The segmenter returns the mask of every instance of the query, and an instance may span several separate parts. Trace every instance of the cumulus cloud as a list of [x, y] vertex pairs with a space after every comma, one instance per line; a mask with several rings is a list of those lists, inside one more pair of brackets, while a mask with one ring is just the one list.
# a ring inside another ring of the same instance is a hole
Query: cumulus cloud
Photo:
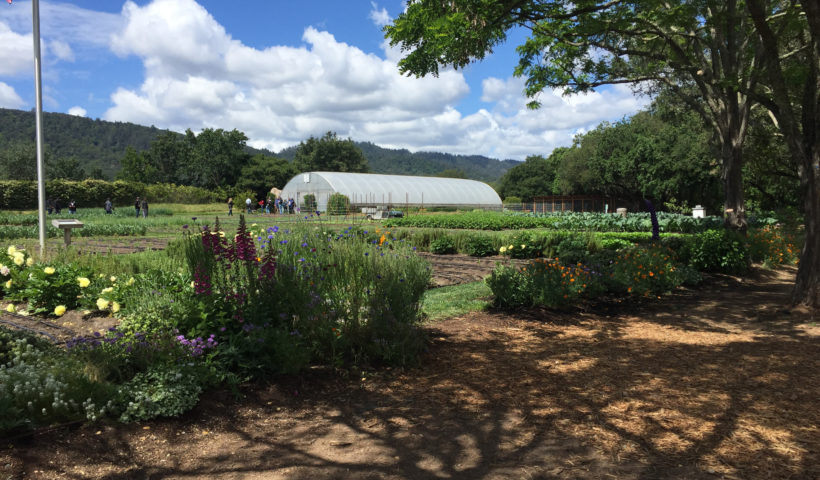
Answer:
[[379, 9], [378, 5], [374, 2], [371, 2], [372, 9], [370, 12], [369, 17], [373, 22], [376, 26], [383, 27], [391, 22], [391, 18], [386, 9], [384, 8]]
[[0, 62], [0, 75], [5, 76], [10, 76], [19, 75], [22, 73], [29, 73], [33, 71], [32, 49], [32, 38], [31, 34], [19, 34], [13, 31], [6, 23], [0, 22], [0, 44], [3, 50], [2, 59]]
[[[138, 56], [145, 67], [145, 78], [138, 88], [119, 87], [111, 96], [112, 106], [103, 114], [106, 119], [156, 125], [175, 130], [213, 128], [238, 129], [248, 134], [250, 145], [278, 150], [333, 129], [340, 135], [392, 147], [522, 159], [529, 154], [547, 154], [556, 146], [568, 144], [575, 133], [605, 120], [633, 113], [643, 105], [625, 88], [611, 88], [584, 96], [562, 97], [557, 92], [544, 92], [540, 99], [544, 107], [536, 111], [527, 110], [522, 80], [489, 78], [483, 82], [481, 99], [489, 106], [474, 112], [459, 112], [457, 105], [470, 91], [463, 74], [446, 68], [438, 77], [415, 78], [400, 75], [396, 66], [401, 53], [383, 43], [383, 56], [364, 52], [360, 48], [337, 40], [332, 33], [313, 27], [304, 28], [301, 46], [274, 45], [264, 48], [249, 47], [231, 36], [207, 11], [193, 0], [156, 0], [144, 6], [128, 1], [122, 9], [123, 28], [112, 37], [111, 49], [120, 56]], [[389, 21], [386, 10], [373, 3], [369, 18], [377, 24]]]
[[6, 108], [17, 109], [23, 107], [24, 103], [22, 99], [11, 86], [3, 82], [0, 82], [0, 108]]
[[70, 108], [69, 108], [67, 112], [70, 115], [85, 117], [87, 116], [87, 110], [79, 106], [74, 106]]

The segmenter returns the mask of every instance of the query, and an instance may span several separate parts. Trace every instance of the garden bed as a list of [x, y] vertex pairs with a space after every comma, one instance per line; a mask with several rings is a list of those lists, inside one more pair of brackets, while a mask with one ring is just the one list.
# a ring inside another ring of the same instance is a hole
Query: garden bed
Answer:
[[757, 270], [745, 279], [723, 276], [712, 277], [705, 286], [638, 305], [611, 304], [607, 310], [562, 312], [535, 309], [510, 314], [476, 313], [439, 322], [430, 329], [432, 344], [419, 369], [348, 373], [346, 378], [322, 369], [247, 389], [241, 401], [223, 392], [211, 392], [195, 410], [179, 418], [134, 424], [97, 424], [58, 429], [4, 442], [0, 455], [0, 477], [5, 478], [369, 478], [519, 478], [628, 479], [649, 478], [728, 479], [817, 478], [820, 474], [820, 414], [813, 408], [820, 383], [820, 328], [809, 312], [785, 309], [795, 268], [774, 271]]

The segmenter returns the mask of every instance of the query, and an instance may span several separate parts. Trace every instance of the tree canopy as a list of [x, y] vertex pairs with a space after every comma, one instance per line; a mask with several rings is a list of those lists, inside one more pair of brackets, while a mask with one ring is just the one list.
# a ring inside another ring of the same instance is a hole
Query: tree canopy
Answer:
[[743, 181], [743, 149], [753, 105], [766, 107], [784, 138], [801, 180], [807, 234], [793, 299], [815, 305], [820, 303], [820, 135], [817, 128], [820, 117], [820, 5], [819, 1], [753, 0], [579, 0], [572, 2], [549, 0], [411, 0], [406, 10], [385, 29], [392, 46], [399, 45], [406, 55], [399, 63], [400, 72], [417, 75], [437, 74], [440, 66], [463, 67], [486, 56], [513, 28], [522, 27], [532, 32], [518, 48], [519, 62], [514, 74], [526, 77], [526, 94], [532, 98], [531, 106], [538, 107], [538, 94], [547, 88], [563, 88], [566, 93], [582, 92], [603, 85], [626, 83], [650, 92], [666, 89], [678, 95], [712, 127], [719, 145], [724, 194], [724, 209], [727, 226], [745, 230], [746, 220]]
[[343, 140], [338, 138], [336, 132], [328, 132], [320, 138], [311, 137], [305, 141], [301, 142], [296, 149], [294, 160], [294, 165], [300, 172], [313, 171], [343, 172], [364, 173], [368, 172], [369, 168], [367, 160], [360, 149], [353, 143], [352, 139]]

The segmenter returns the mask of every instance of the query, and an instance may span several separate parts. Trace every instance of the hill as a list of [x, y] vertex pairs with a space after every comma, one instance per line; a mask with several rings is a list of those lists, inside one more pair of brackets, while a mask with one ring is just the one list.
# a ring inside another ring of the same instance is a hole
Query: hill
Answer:
[[[120, 161], [127, 147], [131, 146], [138, 151], [146, 150], [158, 136], [168, 131], [161, 129], [123, 122], [112, 122], [58, 113], [44, 112], [43, 120], [44, 134], [47, 151], [57, 158], [76, 157], [86, 173], [99, 168], [107, 178], [113, 178], [120, 168]], [[399, 150], [383, 148], [369, 142], [355, 142], [362, 149], [373, 173], [416, 175], [434, 175], [446, 170], [459, 170], [468, 178], [489, 182], [496, 181], [510, 168], [520, 162], [512, 160], [501, 161], [478, 155], [469, 156], [432, 152], [421, 152], [413, 153], [403, 149]], [[34, 112], [0, 108], [0, 149], [7, 143], [32, 142], [35, 137]], [[296, 145], [275, 153], [265, 149], [246, 148], [250, 153], [281, 157], [293, 161]]]

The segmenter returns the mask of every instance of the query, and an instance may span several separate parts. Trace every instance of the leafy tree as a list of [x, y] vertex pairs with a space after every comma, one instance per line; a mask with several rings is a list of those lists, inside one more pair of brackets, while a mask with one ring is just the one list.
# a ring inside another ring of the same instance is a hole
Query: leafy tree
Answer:
[[314, 171], [343, 172], [358, 172], [363, 173], [369, 171], [367, 160], [360, 149], [355, 145], [351, 139], [343, 140], [339, 139], [335, 132], [327, 132], [324, 136], [318, 139], [312, 136], [307, 140], [300, 143], [295, 152], [294, 164], [299, 172]]
[[454, 168], [449, 168], [451, 169], [446, 169], [440, 172], [435, 175], [436, 177], [449, 178], [453, 178], [466, 179], [467, 177], [464, 171], [460, 169]]
[[[34, 142], [30, 141], [7, 141], [5, 142], [0, 142], [0, 180], [35, 180], [37, 177], [37, 165], [36, 146]], [[52, 155], [50, 149], [46, 146], [43, 155], [43, 159], [46, 175], [48, 175], [48, 166], [51, 161]]]
[[189, 128], [186, 132], [186, 141], [189, 145], [190, 155], [188, 163], [179, 165], [177, 171], [185, 176], [191, 185], [203, 188], [217, 188], [235, 184], [240, 174], [241, 170], [249, 160], [250, 156], [245, 150], [247, 136], [235, 129], [229, 132], [219, 129], [205, 129], [196, 136]]
[[142, 153], [138, 153], [132, 146], [126, 148], [125, 154], [120, 161], [121, 169], [116, 176], [116, 180], [130, 181], [146, 183], [155, 183], [159, 177], [158, 170], [148, 158]]
[[[555, 177], [555, 173], [550, 167], [548, 160], [540, 156], [530, 156], [522, 163], [509, 169], [499, 181], [498, 192], [502, 198], [514, 196], [525, 202], [531, 202], [534, 196], [551, 195]], [[552, 155], [558, 156], [567, 149], [556, 149]]]
[[340, 193], [334, 193], [329, 197], [327, 207], [327, 213], [333, 215], [338, 215], [347, 214], [349, 210], [350, 206], [350, 201], [348, 197]]
[[252, 156], [250, 161], [241, 171], [240, 177], [237, 181], [236, 186], [236, 190], [249, 190], [254, 192], [258, 198], [265, 198], [273, 187], [282, 188], [293, 177], [298, 173], [294, 166], [285, 159], [271, 157], [260, 154]]
[[714, 129], [719, 146], [727, 225], [744, 231], [746, 223], [742, 176], [744, 142], [754, 102], [771, 112], [799, 171], [806, 216], [806, 241], [801, 260], [793, 300], [820, 305], [820, 230], [820, 86], [820, 3], [815, 1], [789, 2], [782, 0], [583, 0], [562, 3], [551, 0], [526, 0], [493, 2], [478, 0], [415, 0], [385, 31], [392, 45], [399, 45], [408, 54], [399, 62], [400, 71], [417, 75], [436, 74], [440, 65], [465, 66], [484, 57], [496, 45], [504, 41], [510, 28], [523, 27], [533, 33], [518, 48], [520, 59], [515, 74], [527, 77], [526, 93], [533, 98], [546, 88], [561, 87], [568, 93], [586, 91], [601, 85], [624, 83], [656, 89], [666, 88], [678, 95]]
[[185, 177], [185, 172], [180, 170], [186, 170], [191, 156], [191, 144], [187, 138], [177, 133], [168, 131], [160, 135], [152, 142], [150, 147], [147, 151], [143, 152], [146, 162], [152, 165], [153, 169], [156, 173], [156, 178], [150, 182], [181, 183], [181, 179]]
[[53, 179], [80, 180], [84, 180], [86, 177], [84, 169], [80, 165], [80, 161], [76, 157], [72, 156], [71, 157], [59, 158], [52, 162], [46, 172], [48, 178]]

